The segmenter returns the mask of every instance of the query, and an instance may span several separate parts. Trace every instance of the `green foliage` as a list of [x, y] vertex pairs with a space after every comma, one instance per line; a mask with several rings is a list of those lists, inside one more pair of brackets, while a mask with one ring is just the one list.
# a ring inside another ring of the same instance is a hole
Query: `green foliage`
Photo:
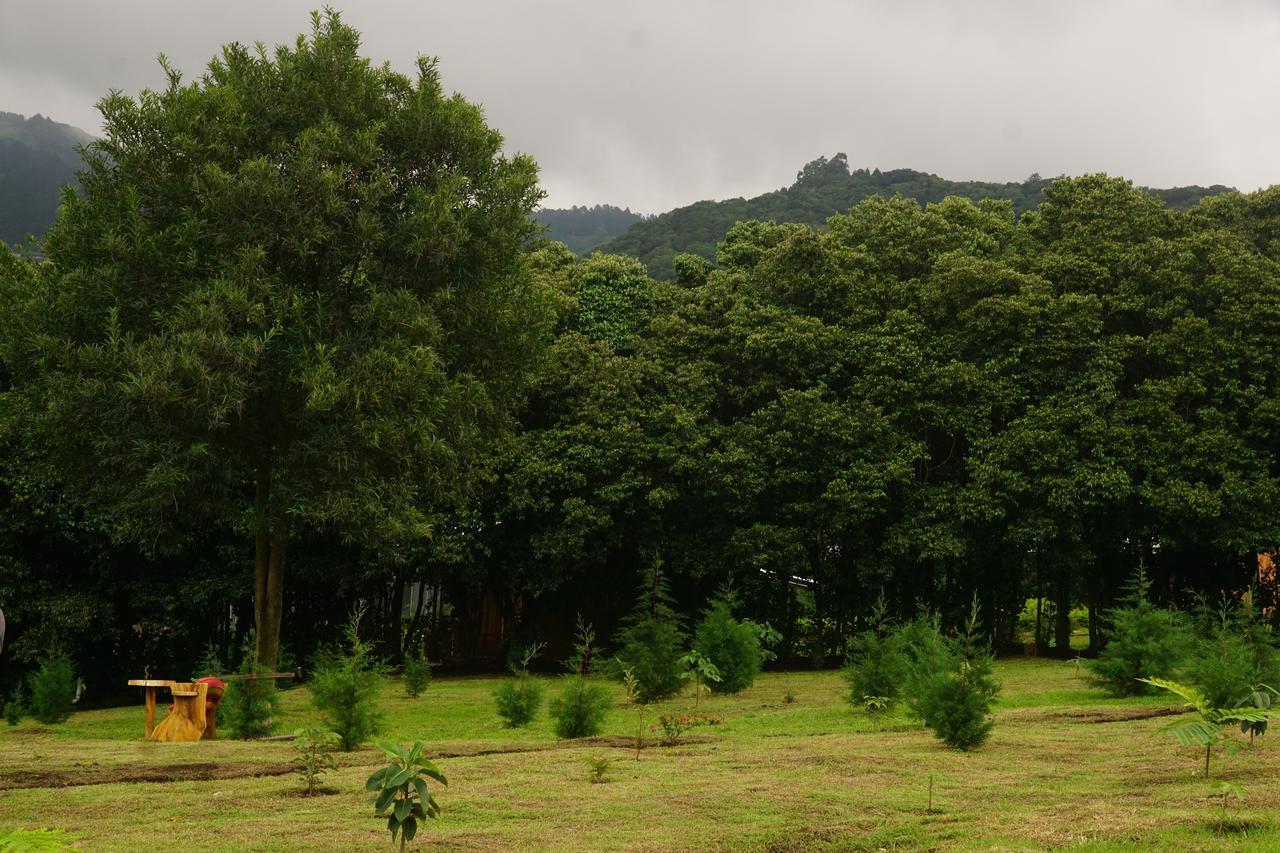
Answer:
[[637, 728], [634, 740], [635, 755], [637, 762], [640, 758], [640, 752], [644, 745], [644, 721], [648, 707], [646, 703], [640, 701], [638, 681], [629, 669], [623, 669], [622, 680], [628, 701], [637, 711]]
[[1143, 678], [1144, 683], [1173, 694], [1184, 700], [1186, 708], [1195, 714], [1191, 718], [1175, 720], [1163, 726], [1161, 730], [1175, 737], [1182, 746], [1202, 746], [1205, 750], [1204, 777], [1209, 778], [1210, 760], [1213, 748], [1227, 739], [1229, 732], [1227, 723], [1264, 723], [1275, 717], [1277, 713], [1268, 707], [1215, 707], [1206, 696], [1194, 687], [1166, 679], [1156, 678]]
[[657, 723], [651, 730], [661, 729], [663, 733], [663, 742], [668, 745], [674, 745], [682, 735], [695, 728], [706, 726], [715, 726], [721, 724], [721, 719], [716, 716], [694, 712], [669, 712], [659, 714]]
[[1234, 600], [1224, 597], [1216, 608], [1201, 600], [1195, 615], [1196, 639], [1192, 656], [1187, 668], [1187, 678], [1213, 707], [1229, 707], [1243, 705], [1260, 684], [1280, 683], [1280, 653], [1272, 626], [1255, 611], [1250, 593], [1241, 600]]
[[892, 624], [888, 616], [887, 604], [882, 591], [873, 606], [868, 628], [855, 637], [843, 673], [850, 690], [849, 699], [855, 705], [877, 714], [890, 710], [901, 699], [903, 682], [907, 674], [906, 662], [900, 649], [901, 643], [892, 642]]
[[596, 756], [582, 759], [588, 764], [588, 781], [594, 784], [603, 783], [607, 781], [607, 773], [612, 764], [613, 760], [610, 756]]
[[206, 677], [217, 677], [226, 674], [227, 668], [221, 659], [216, 647], [211, 643], [207, 643], [201, 657], [197, 662], [191, 673], [191, 681]]
[[937, 737], [953, 748], [963, 750], [973, 749], [985, 742], [994, 726], [990, 711], [999, 691], [999, 685], [992, 676], [993, 659], [986, 645], [979, 637], [979, 607], [975, 596], [964, 630], [955, 639], [939, 635], [936, 641], [947, 649], [939, 668], [920, 674], [915, 680], [916, 695], [913, 705], [925, 723]]
[[597, 655], [594, 632], [591, 625], [578, 616], [578, 635], [574, 655], [567, 663], [571, 671], [565, 678], [561, 693], [550, 701], [549, 712], [554, 721], [554, 730], [558, 738], [566, 739], [595, 736], [599, 733], [612, 702], [607, 686], [591, 676], [591, 666]]
[[28, 288], [5, 303], [0, 356], [9, 368], [22, 365], [13, 387], [25, 399], [23, 436], [44, 452], [69, 502], [109, 518], [113, 537], [163, 551], [210, 527], [232, 527], [257, 544], [256, 618], [263, 665], [276, 666], [287, 545], [298, 532], [336, 532], [373, 550], [426, 542], [431, 533], [436, 497], [467, 486], [467, 462], [502, 431], [553, 322], [550, 297], [531, 281], [521, 253], [536, 229], [529, 216], [542, 194], [531, 158], [504, 155], [502, 136], [486, 125], [480, 108], [444, 90], [435, 61], [421, 56], [410, 77], [360, 55], [360, 35], [329, 10], [314, 15], [310, 33], [270, 51], [228, 43], [200, 74], [188, 80], [162, 60], [165, 85], [135, 97], [113, 90], [101, 100], [103, 136], [88, 145], [80, 192], [64, 192], [58, 220], [47, 233]]
[[566, 678], [560, 694], [552, 699], [549, 705], [549, 712], [554, 720], [554, 730], [557, 737], [563, 739], [591, 737], [599, 734], [612, 702], [607, 685], [587, 676], [571, 675]]
[[1091, 667], [1094, 680], [1115, 696], [1139, 695], [1147, 691], [1148, 677], [1166, 677], [1177, 674], [1184, 660], [1191, 638], [1177, 612], [1155, 606], [1149, 599], [1145, 573], [1140, 569], [1126, 586], [1126, 592], [1119, 605], [1107, 614], [1109, 640]]
[[375, 816], [387, 818], [387, 826], [394, 844], [398, 835], [401, 849], [414, 838], [421, 823], [440, 816], [440, 807], [428, 788], [428, 778], [447, 786], [447, 780], [434, 763], [423, 757], [424, 745], [419, 740], [408, 751], [398, 744], [387, 742], [378, 743], [389, 762], [387, 766], [374, 772], [366, 782], [366, 790], [374, 793]]
[[21, 686], [15, 688], [10, 697], [0, 711], [8, 725], [15, 727], [28, 712], [27, 704], [22, 692]]
[[418, 698], [428, 687], [432, 678], [431, 666], [423, 649], [419, 648], [406, 657], [403, 668], [403, 682], [406, 693], [410, 698]]
[[76, 687], [76, 677], [71, 659], [66, 654], [56, 654], [43, 661], [38, 670], [29, 676], [29, 709], [32, 716], [44, 724], [55, 724], [65, 722], [72, 713]]
[[[279, 697], [273, 680], [244, 678], [229, 682], [219, 707], [219, 715], [225, 729], [238, 739], [249, 739], [269, 735], [275, 726], [278, 713]], [[256, 675], [269, 671], [258, 662], [256, 640], [251, 630], [245, 639], [241, 663], [237, 674], [244, 676]]]
[[528, 668], [531, 661], [541, 653], [544, 644], [538, 643], [525, 648], [518, 663], [512, 663], [511, 667], [513, 678], [500, 684], [494, 693], [498, 712], [503, 721], [504, 728], [516, 728], [527, 725], [535, 719], [543, 697], [543, 687], [540, 681], [531, 676]]
[[733, 619], [730, 601], [721, 596], [712, 601], [696, 630], [693, 647], [716, 668], [720, 678], [707, 680], [712, 692], [724, 694], [738, 693], [751, 685], [761, 670], [763, 655], [759, 631], [754, 623]]
[[684, 683], [682, 659], [685, 637], [671, 606], [666, 580], [662, 573], [660, 560], [655, 560], [641, 589], [636, 606], [626, 625], [614, 639], [619, 647], [616, 658], [622, 668], [631, 670], [637, 682], [641, 701], [648, 703], [674, 696]]
[[680, 663], [683, 668], [682, 678], [693, 683], [696, 708], [703, 690], [710, 684], [718, 683], [721, 679], [720, 671], [712, 662], [695, 649], [687, 653], [680, 658]]
[[295, 730], [293, 746], [301, 766], [293, 769], [300, 777], [304, 786], [304, 793], [309, 796], [316, 793], [320, 778], [324, 773], [337, 769], [337, 764], [332, 752], [340, 740], [337, 734], [318, 728], [312, 727]]
[[338, 735], [343, 751], [354, 750], [380, 732], [384, 716], [377, 704], [383, 683], [384, 665], [374, 656], [370, 647], [359, 635], [359, 626], [362, 610], [352, 615], [347, 625], [345, 648], [329, 649], [318, 654], [314, 664], [311, 682], [312, 705], [322, 712], [325, 726]]

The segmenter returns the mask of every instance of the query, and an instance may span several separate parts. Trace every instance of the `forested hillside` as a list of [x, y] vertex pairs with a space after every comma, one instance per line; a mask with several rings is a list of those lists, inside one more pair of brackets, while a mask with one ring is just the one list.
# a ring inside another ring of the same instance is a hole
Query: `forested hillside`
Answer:
[[73, 181], [81, 162], [77, 147], [92, 138], [87, 133], [71, 126], [53, 121], [38, 114], [29, 118], [13, 113], [0, 112], [0, 242], [14, 244], [23, 241], [30, 235], [42, 235], [55, 218], [61, 186]]
[[[866, 198], [877, 195], [910, 197], [923, 204], [957, 196], [977, 202], [987, 198], [1011, 201], [1018, 216], [1043, 202], [1045, 189], [1054, 180], [1035, 175], [1020, 183], [1001, 183], [946, 180], [931, 174], [903, 168], [887, 171], [860, 169], [850, 171], [845, 153], [829, 159], [821, 157], [804, 166], [792, 186], [749, 199], [739, 197], [722, 201], [701, 201], [637, 223], [619, 237], [600, 247], [602, 251], [633, 256], [644, 262], [651, 276], [661, 279], [671, 279], [673, 257], [687, 252], [712, 260], [716, 245], [736, 222], [753, 220], [783, 222], [820, 226], [832, 215], [844, 212]], [[1186, 210], [1204, 197], [1226, 191], [1230, 188], [1218, 184], [1208, 188], [1196, 186], [1148, 190], [1174, 209]]]
[[625, 232], [629, 227], [645, 219], [644, 215], [610, 205], [576, 206], [564, 209], [541, 209], [535, 212], [534, 219], [547, 228], [545, 237], [563, 243], [576, 254], [584, 254]]

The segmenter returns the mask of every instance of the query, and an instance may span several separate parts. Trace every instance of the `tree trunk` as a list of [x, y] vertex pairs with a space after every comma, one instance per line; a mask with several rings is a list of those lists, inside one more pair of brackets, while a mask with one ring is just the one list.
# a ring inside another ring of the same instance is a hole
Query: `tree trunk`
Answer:
[[[255, 513], [258, 520], [255, 535], [255, 591], [254, 608], [257, 658], [259, 667], [269, 671], [276, 669], [279, 650], [283, 605], [283, 568], [285, 547], [287, 539], [287, 523], [283, 512], [271, 510], [271, 472], [264, 467], [259, 469], [255, 485]], [[274, 517], [271, 527], [266, 525], [266, 519]]]
[[1070, 611], [1071, 606], [1070, 593], [1070, 575], [1067, 567], [1064, 563], [1059, 570], [1057, 588], [1055, 622], [1055, 644], [1057, 648], [1057, 654], [1061, 657], [1070, 657], [1070, 640], [1071, 634]]

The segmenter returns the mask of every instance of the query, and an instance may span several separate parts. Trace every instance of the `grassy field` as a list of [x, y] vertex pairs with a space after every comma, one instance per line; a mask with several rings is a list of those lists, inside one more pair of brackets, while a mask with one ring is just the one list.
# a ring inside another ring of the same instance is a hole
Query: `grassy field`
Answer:
[[[390, 739], [426, 741], [451, 785], [437, 794], [445, 813], [411, 844], [422, 849], [752, 849], [761, 850], [1070, 849], [1280, 850], [1280, 748], [1267, 737], [1231, 756], [1215, 755], [1213, 777], [1243, 785], [1246, 799], [1230, 808], [1226, 827], [1202, 777], [1202, 753], [1158, 732], [1174, 705], [1162, 699], [1113, 700], [1091, 687], [1072, 664], [1031, 659], [1002, 661], [996, 669], [1004, 690], [989, 744], [967, 755], [948, 750], [904, 714], [876, 720], [849, 708], [838, 673], [770, 673], [737, 697], [702, 699], [701, 709], [723, 717], [719, 727], [697, 730], [675, 746], [650, 745], [636, 761], [625, 737], [635, 729], [635, 712], [619, 703], [599, 740], [556, 742], [545, 716], [526, 730], [503, 730], [492, 708], [493, 678], [437, 678], [419, 700], [408, 700], [395, 682], [383, 693]], [[373, 746], [339, 756], [340, 770], [326, 777], [329, 795], [301, 798], [289, 742], [148, 743], [141, 739], [142, 707], [79, 713], [61, 727], [0, 726], [0, 829], [64, 829], [89, 850], [167, 850], [194, 845], [203, 850], [375, 850], [390, 844], [383, 821], [376, 819], [362, 783], [381, 758]], [[284, 694], [282, 729], [316, 722], [304, 687]], [[604, 784], [588, 782], [589, 758], [612, 758]], [[692, 699], [678, 699], [655, 710], [687, 710]]]

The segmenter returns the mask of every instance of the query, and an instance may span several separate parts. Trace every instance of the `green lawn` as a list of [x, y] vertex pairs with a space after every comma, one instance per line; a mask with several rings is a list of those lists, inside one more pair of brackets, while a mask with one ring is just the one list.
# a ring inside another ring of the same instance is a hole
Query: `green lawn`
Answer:
[[[503, 730], [492, 708], [493, 678], [437, 678], [419, 700], [408, 700], [393, 682], [385, 693], [389, 738], [426, 741], [451, 785], [437, 794], [445, 812], [416, 841], [421, 849], [731, 849], [786, 850], [1043, 849], [1280, 850], [1279, 751], [1268, 737], [1230, 757], [1216, 755], [1213, 776], [1245, 786], [1245, 800], [1230, 810], [1230, 832], [1218, 826], [1197, 750], [1184, 748], [1158, 730], [1170, 718], [1145, 715], [1171, 706], [1162, 699], [1112, 700], [1090, 686], [1072, 664], [1034, 659], [998, 663], [1004, 694], [990, 743], [969, 755], [948, 750], [903, 714], [877, 721], [847, 706], [838, 673], [769, 673], [739, 697], [703, 699], [702, 709], [722, 717], [722, 726], [697, 730], [678, 746], [650, 746], [636, 762], [623, 737], [634, 730], [635, 712], [619, 704], [608, 720], [605, 739], [557, 743], [544, 716], [526, 730]], [[141, 740], [142, 707], [79, 713], [62, 727], [0, 726], [0, 829], [51, 827], [76, 835], [85, 849], [134, 851], [191, 846], [206, 850], [382, 850], [390, 839], [362, 787], [381, 756], [372, 746], [339, 757], [340, 770], [326, 778], [333, 794], [300, 798], [289, 742], [157, 744]], [[284, 693], [282, 730], [316, 722], [304, 687]], [[612, 757], [606, 784], [589, 784], [587, 758]], [[656, 710], [689, 708], [693, 700], [680, 698]], [[926, 810], [931, 777], [934, 812]]]

